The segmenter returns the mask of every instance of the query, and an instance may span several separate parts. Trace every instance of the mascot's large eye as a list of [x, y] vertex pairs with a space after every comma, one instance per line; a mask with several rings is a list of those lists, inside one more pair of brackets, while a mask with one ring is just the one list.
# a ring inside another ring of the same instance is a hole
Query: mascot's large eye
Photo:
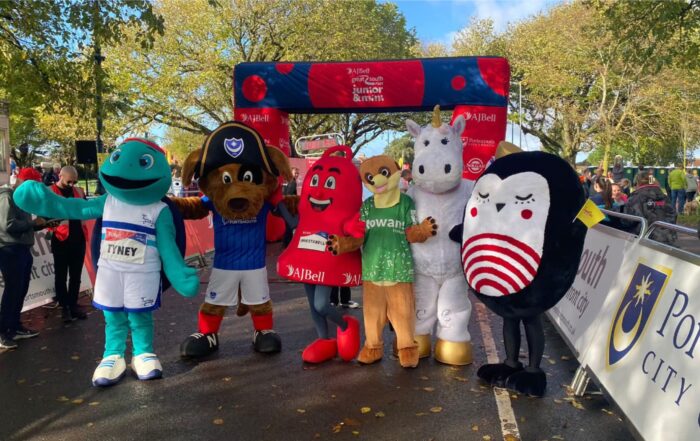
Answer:
[[119, 159], [121, 155], [121, 151], [122, 150], [118, 149], [111, 154], [110, 158], [110, 162], [113, 163], [114, 163], [119, 160]]
[[515, 196], [517, 200], [522, 201], [526, 201], [532, 197], [534, 195], [531, 193], [526, 196], [520, 197], [522, 196]]
[[313, 187], [317, 187], [319, 183], [319, 176], [320, 175], [316, 174], [314, 175], [313, 175], [310, 182], [310, 186]]
[[482, 195], [479, 191], [477, 195], [483, 199], [485, 199], [489, 197], [489, 193], [483, 194]]
[[143, 154], [139, 159], [139, 165], [144, 168], [146, 169], [150, 169], [154, 164], [154, 159], [152, 155], [148, 154]]
[[373, 175], [371, 173], [367, 173], [365, 176], [365, 180], [371, 185], [374, 185]]
[[237, 179], [241, 182], [253, 183], [254, 184], [259, 185], [263, 183], [263, 174], [262, 170], [258, 167], [245, 165], [242, 165], [238, 172]]
[[254, 178], [252, 171], [247, 171], [243, 173], [242, 180], [244, 182], [253, 182]]
[[389, 177], [391, 174], [390, 170], [386, 167], [381, 167], [379, 170], [380, 174], [386, 177]]
[[441, 141], [441, 142], [443, 145], [447, 145], [449, 143], [449, 139], [447, 138], [443, 138]]
[[224, 184], [230, 184], [232, 183], [232, 179], [231, 175], [227, 172], [224, 172], [222, 176], [222, 180]]
[[422, 143], [424, 143], [424, 146], [428, 146], [430, 143], [430, 141], [428, 140], [426, 140]]
[[336, 187], [336, 181], [335, 177], [331, 176], [327, 178], [324, 184], [324, 187], [328, 189], [335, 189]]

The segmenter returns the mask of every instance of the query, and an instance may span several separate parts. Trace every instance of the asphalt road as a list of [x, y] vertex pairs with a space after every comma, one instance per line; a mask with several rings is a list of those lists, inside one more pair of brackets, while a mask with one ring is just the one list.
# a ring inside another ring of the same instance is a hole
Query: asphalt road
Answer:
[[[513, 394], [502, 404], [513, 409], [514, 421], [501, 422], [493, 389], [480, 383], [474, 372], [486, 359], [483, 329], [490, 330], [502, 359], [501, 320], [484, 309], [478, 315], [476, 298], [470, 326], [474, 345], [475, 364], [457, 369], [425, 358], [415, 370], [404, 370], [390, 353], [389, 344], [383, 361], [370, 367], [336, 360], [317, 366], [303, 366], [301, 351], [315, 336], [302, 286], [281, 281], [274, 272], [274, 260], [280, 245], [269, 246], [271, 293], [275, 307], [275, 327], [283, 339], [283, 352], [267, 356], [255, 353], [251, 348], [252, 324], [249, 317], [240, 318], [231, 313], [223, 321], [220, 352], [204, 362], [186, 362], [179, 359], [179, 342], [196, 328], [196, 313], [203, 296], [188, 300], [169, 290], [164, 296], [164, 307], [156, 313], [155, 347], [164, 367], [164, 379], [144, 383], [130, 376], [112, 388], [96, 389], [90, 383], [92, 373], [101, 356], [103, 343], [103, 320], [100, 312], [91, 310], [88, 320], [65, 325], [60, 320], [59, 310], [40, 308], [25, 315], [26, 325], [42, 331], [38, 338], [20, 342], [20, 349], [0, 354], [0, 440], [229, 440], [314, 440], [318, 439], [415, 440], [504, 440], [503, 425], [512, 432], [518, 431], [522, 440], [633, 440], [619, 413], [598, 393], [575, 399], [567, 394], [566, 387], [578, 365], [557, 333], [547, 322], [544, 368], [548, 377], [548, 395], [538, 399]], [[206, 289], [207, 270], [202, 271], [202, 290]], [[353, 299], [361, 301], [360, 290], [353, 290]], [[350, 312], [361, 320], [361, 309]], [[384, 340], [392, 341], [388, 329]]]

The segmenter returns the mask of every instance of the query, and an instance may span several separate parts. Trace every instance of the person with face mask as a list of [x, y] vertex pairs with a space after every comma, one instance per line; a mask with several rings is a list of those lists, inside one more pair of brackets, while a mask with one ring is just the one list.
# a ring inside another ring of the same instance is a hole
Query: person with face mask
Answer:
[[[87, 233], [80, 220], [64, 220], [56, 227], [51, 229], [51, 246], [54, 259], [55, 270], [54, 274], [56, 297], [62, 309], [62, 320], [67, 323], [79, 319], [86, 319], [88, 315], [77, 306], [82, 270], [86, 249], [86, 239]], [[59, 173], [59, 180], [51, 186], [51, 190], [60, 196], [67, 198], [85, 198], [82, 190], [75, 186], [78, 181], [78, 172], [73, 166], [64, 166]]]

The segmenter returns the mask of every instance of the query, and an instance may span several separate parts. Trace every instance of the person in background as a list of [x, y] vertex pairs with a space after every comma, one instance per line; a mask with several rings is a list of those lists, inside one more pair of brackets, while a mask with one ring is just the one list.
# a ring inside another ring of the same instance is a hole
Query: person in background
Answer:
[[290, 195], [297, 196], [297, 181], [299, 174], [299, 169], [295, 167], [291, 168], [293, 179], [286, 183], [283, 189], [283, 195]]
[[399, 185], [400, 192], [405, 193], [407, 192], [409, 188], [412, 183], [412, 173], [410, 169], [405, 169], [401, 171], [401, 176], [400, 180]]
[[691, 170], [686, 170], [686, 179], [687, 183], [686, 192], [686, 203], [694, 200], [696, 196], [697, 192], [700, 187], [700, 181], [698, 180], [698, 176], [694, 175]]
[[172, 178], [181, 178], [181, 176], [182, 168], [177, 159], [174, 159], [172, 163], [170, 164], [171, 174]]
[[635, 188], [641, 185], [648, 185], [644, 183], [648, 182], [648, 181], [647, 177], [648, 173], [642, 165], [639, 165], [638, 168], [636, 175], [634, 177], [633, 183]]
[[627, 197], [622, 190], [621, 185], [622, 184], [614, 183], [611, 185], [612, 193], [612, 198], [614, 203], [621, 207], [625, 205], [628, 199], [628, 195]]
[[685, 202], [687, 186], [687, 182], [685, 174], [680, 165], [675, 165], [674, 170], [669, 173], [667, 183], [671, 193], [671, 203], [677, 214], [683, 213]]
[[59, 178], [58, 176], [60, 172], [60, 164], [57, 168], [55, 163], [53, 168], [46, 167], [43, 174], [41, 178], [41, 182], [42, 182], [47, 186], [51, 186], [58, 182]]
[[631, 191], [631, 184], [629, 179], [625, 178], [621, 180], [621, 190], [627, 197], [630, 195]]
[[17, 348], [16, 340], [31, 338], [37, 336], [38, 332], [24, 327], [21, 322], [20, 315], [29, 287], [31, 276], [33, 260], [31, 249], [34, 244], [34, 232], [42, 229], [48, 226], [43, 218], [32, 219], [31, 215], [23, 211], [16, 206], [13, 199], [14, 189], [27, 179], [41, 182], [41, 174], [32, 168], [25, 168], [18, 171], [16, 183], [13, 187], [3, 186], [0, 190], [0, 268], [5, 284], [0, 309], [0, 349], [13, 349]]
[[[77, 306], [83, 265], [86, 249], [86, 232], [80, 220], [61, 221], [59, 226], [50, 229], [51, 233], [51, 247], [54, 259], [55, 270], [54, 274], [56, 297], [62, 309], [62, 318], [65, 323], [80, 319], [86, 319], [88, 315]], [[50, 187], [53, 192], [65, 198], [84, 198], [85, 196], [80, 188], [76, 187], [78, 176], [77, 170], [71, 166], [64, 166], [59, 173], [59, 181]]]
[[600, 208], [608, 209], [609, 210], [613, 209], [614, 203], [612, 195], [612, 184], [607, 178], [601, 177], [595, 181], [594, 185], [595, 193], [591, 195], [589, 199], [590, 199]]
[[620, 183], [624, 176], [624, 168], [623, 159], [621, 155], [616, 155], [614, 159], [612, 170], [612, 182]]
[[360, 307], [359, 303], [351, 300], [351, 291], [350, 287], [332, 287], [330, 295], [330, 304], [333, 306], [337, 306], [339, 305], [346, 309], [355, 309]]

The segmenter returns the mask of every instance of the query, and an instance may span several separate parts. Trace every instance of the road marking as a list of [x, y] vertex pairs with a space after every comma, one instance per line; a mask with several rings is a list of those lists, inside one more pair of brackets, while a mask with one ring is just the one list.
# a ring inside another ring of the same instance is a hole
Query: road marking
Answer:
[[[503, 388], [494, 387], [493, 390], [496, 401], [502, 433], [505, 441], [512, 441], [521, 440], [517, 423], [511, 404], [509, 392]], [[490, 322], [485, 307], [482, 303], [478, 302], [476, 305], [477, 318], [481, 331], [488, 362], [490, 364], [499, 363], [500, 361], [491, 330]]]

